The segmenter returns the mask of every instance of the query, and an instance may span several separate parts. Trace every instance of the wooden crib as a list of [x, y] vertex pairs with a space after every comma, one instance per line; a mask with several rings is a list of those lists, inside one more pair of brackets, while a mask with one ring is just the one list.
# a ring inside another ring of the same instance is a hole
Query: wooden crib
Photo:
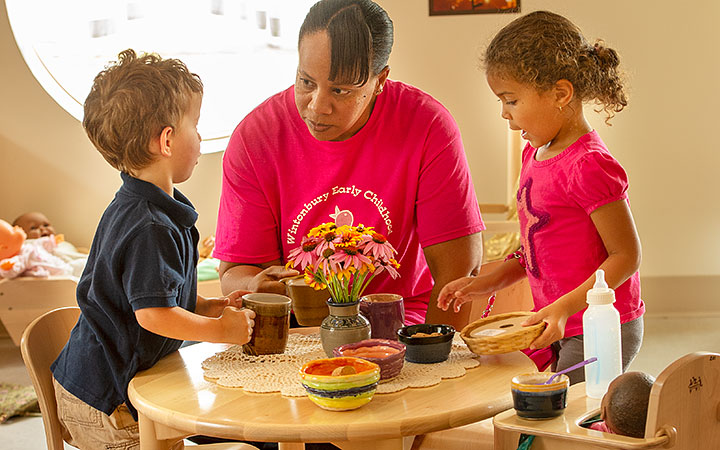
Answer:
[[567, 408], [562, 416], [548, 420], [532, 421], [519, 418], [512, 409], [494, 417], [494, 450], [517, 450], [520, 433], [536, 435], [530, 448], [534, 450], [626, 449], [642, 449], [657, 448], [683, 450], [720, 449], [720, 354], [704, 352], [695, 352], [678, 359], [661, 372], [651, 390], [645, 436], [641, 439], [600, 432], [582, 427], [578, 424], [599, 413], [600, 400], [586, 398], [583, 383], [572, 386], [569, 391]]
[[[15, 345], [19, 347], [21, 337], [24, 330], [31, 321], [48, 311], [61, 307], [70, 306], [77, 306], [75, 294], [77, 283], [74, 278], [65, 276], [52, 276], [50, 277], [22, 277], [0, 280], [0, 320]], [[198, 282], [198, 294], [205, 297], [216, 297], [222, 295], [219, 280], [211, 280]]]

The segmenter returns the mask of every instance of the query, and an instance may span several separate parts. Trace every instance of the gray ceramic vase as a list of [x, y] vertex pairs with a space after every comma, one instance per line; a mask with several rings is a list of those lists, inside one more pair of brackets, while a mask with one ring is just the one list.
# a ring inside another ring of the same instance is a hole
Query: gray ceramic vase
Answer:
[[333, 350], [342, 345], [358, 342], [370, 338], [371, 331], [369, 321], [359, 311], [359, 302], [337, 303], [328, 300], [329, 315], [323, 321], [320, 327], [320, 335], [323, 348], [328, 357], [333, 357]]

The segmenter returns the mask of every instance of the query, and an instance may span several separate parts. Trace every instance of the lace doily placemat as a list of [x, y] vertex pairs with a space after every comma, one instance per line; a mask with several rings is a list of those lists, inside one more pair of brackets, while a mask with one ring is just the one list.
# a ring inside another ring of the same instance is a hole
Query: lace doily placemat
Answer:
[[[202, 366], [206, 378], [224, 387], [241, 388], [247, 392], [260, 393], [280, 392], [283, 396], [296, 397], [306, 396], [306, 392], [300, 383], [299, 370], [305, 363], [315, 359], [327, 358], [321, 346], [319, 334], [303, 335], [290, 333], [285, 353], [274, 355], [252, 356], [244, 354], [241, 346], [233, 346], [203, 361]], [[432, 364], [416, 364], [405, 361], [402, 370], [397, 377], [379, 384], [376, 393], [390, 393], [413, 387], [424, 387], [436, 385], [444, 378], [456, 378], [464, 376], [467, 369], [478, 366], [479, 362], [456, 333], [449, 357], [445, 362]]]

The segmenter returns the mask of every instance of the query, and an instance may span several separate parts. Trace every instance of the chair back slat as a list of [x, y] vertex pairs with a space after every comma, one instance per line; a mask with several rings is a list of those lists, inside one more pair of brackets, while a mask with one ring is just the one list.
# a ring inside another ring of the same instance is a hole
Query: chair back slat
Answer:
[[80, 309], [76, 307], [64, 307], [47, 312], [30, 323], [23, 333], [20, 346], [23, 359], [36, 392], [43, 420], [48, 448], [50, 450], [63, 450], [62, 429], [58, 417], [52, 375], [50, 367], [68, 340], [71, 332], [80, 314]]
[[671, 448], [683, 449], [698, 448], [720, 448], [720, 354], [705, 352], [694, 352], [678, 359], [660, 373], [651, 390], [645, 436], [647, 438], [653, 437], [660, 430], [674, 428], [676, 432], [675, 441]]

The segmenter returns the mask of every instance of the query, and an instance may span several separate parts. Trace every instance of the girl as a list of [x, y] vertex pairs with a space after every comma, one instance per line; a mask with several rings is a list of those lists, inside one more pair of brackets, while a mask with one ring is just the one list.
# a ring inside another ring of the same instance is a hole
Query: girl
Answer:
[[[561, 370], [583, 360], [582, 313], [586, 307], [586, 292], [593, 286], [595, 270], [604, 268], [608, 285], [615, 289], [617, 307], [621, 318], [623, 365], [625, 371], [638, 351], [642, 340], [644, 304], [640, 297], [639, 268], [641, 257], [640, 243], [628, 202], [626, 173], [584, 117], [583, 104], [594, 100], [607, 114], [606, 122], [628, 104], [618, 72], [618, 54], [600, 41], [591, 46], [576, 26], [564, 17], [550, 12], [538, 11], [516, 19], [498, 33], [485, 52], [484, 62], [488, 84], [502, 103], [502, 116], [513, 130], [520, 130], [528, 143], [524, 149], [517, 197], [522, 246], [492, 273], [457, 279], [443, 287], [437, 305], [446, 310], [452, 301], [457, 312], [463, 303], [487, 296], [528, 276], [536, 311], [523, 325], [546, 322], [547, 328], [530, 346], [531, 351], [553, 345], [553, 370]], [[583, 368], [570, 372], [571, 383], [584, 381]]]

